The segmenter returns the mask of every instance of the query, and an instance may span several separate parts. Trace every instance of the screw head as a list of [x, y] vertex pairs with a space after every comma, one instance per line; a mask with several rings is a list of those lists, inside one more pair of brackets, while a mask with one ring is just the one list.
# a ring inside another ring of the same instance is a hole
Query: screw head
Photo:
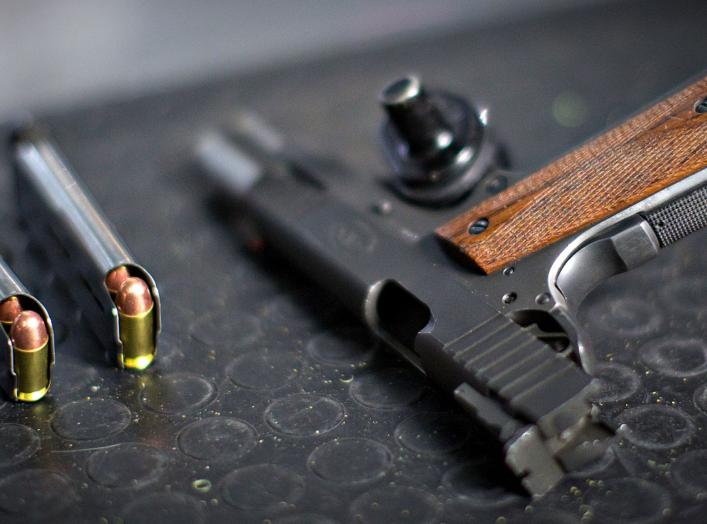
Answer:
[[551, 297], [549, 293], [545, 292], [538, 294], [535, 299], [536, 304], [540, 305], [544, 305], [549, 303], [551, 299]]
[[509, 304], [513, 302], [517, 299], [517, 294], [514, 292], [510, 292], [505, 294], [502, 298], [502, 302], [506, 304]]
[[707, 113], [707, 97], [705, 97], [705, 98], [698, 102], [695, 107], [695, 111], [698, 113]]
[[480, 234], [486, 230], [489, 224], [489, 220], [485, 218], [481, 218], [476, 220], [476, 221], [469, 225], [468, 232], [472, 235], [476, 235]]

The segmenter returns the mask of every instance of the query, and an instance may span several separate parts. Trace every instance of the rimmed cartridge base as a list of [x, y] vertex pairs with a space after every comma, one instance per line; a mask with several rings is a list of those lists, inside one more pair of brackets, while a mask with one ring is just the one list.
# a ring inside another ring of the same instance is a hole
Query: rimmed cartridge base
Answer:
[[25, 402], [35, 402], [41, 399], [46, 395], [49, 390], [48, 385], [36, 391], [30, 392], [25, 392], [14, 390], [14, 395], [17, 400]]
[[130, 357], [124, 357], [122, 364], [124, 368], [128, 369], [143, 370], [150, 366], [154, 359], [154, 355], [144, 355], [137, 357], [132, 358]]

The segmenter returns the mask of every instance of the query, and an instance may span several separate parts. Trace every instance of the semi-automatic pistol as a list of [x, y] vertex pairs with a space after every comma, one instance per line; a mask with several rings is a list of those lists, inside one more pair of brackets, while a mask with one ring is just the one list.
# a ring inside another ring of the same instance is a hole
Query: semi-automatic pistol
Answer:
[[456, 399], [459, 404], [503, 443], [505, 461], [530, 493], [539, 497], [568, 473], [603, 455], [614, 431], [598, 420], [597, 412], [588, 399], [593, 363], [591, 344], [576, 322], [577, 309], [589, 292], [607, 278], [635, 267], [658, 255], [663, 248], [707, 226], [707, 77], [700, 79], [512, 185], [502, 150], [490, 130], [487, 111], [478, 111], [461, 97], [444, 92], [426, 91], [416, 77], [406, 77], [385, 87], [380, 98], [386, 117], [382, 129], [382, 144], [392, 167], [386, 177], [339, 172], [291, 148], [251, 115], [202, 136], [196, 149], [199, 161], [209, 175], [237, 199], [263, 239], [329, 290], [364, 320], [371, 330]]

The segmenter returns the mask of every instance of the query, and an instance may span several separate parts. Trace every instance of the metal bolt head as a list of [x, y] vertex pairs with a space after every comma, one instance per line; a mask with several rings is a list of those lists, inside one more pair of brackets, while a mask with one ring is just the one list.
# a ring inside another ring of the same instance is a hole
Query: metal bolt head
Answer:
[[695, 111], [698, 113], [707, 113], [707, 97], [706, 97], [697, 103], [695, 107]]
[[538, 294], [535, 299], [536, 304], [540, 305], [544, 305], [549, 303], [551, 299], [551, 297], [549, 293], [545, 292]]
[[506, 304], [510, 304], [514, 302], [517, 298], [517, 294], [514, 292], [511, 292], [504, 294], [502, 298], [502, 302]]

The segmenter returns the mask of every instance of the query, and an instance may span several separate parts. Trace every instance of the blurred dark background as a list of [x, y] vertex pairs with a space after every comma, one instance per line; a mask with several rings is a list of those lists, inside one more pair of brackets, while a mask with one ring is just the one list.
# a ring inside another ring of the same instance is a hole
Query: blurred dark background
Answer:
[[599, 0], [416, 0], [289, 1], [273, 0], [258, 2], [218, 0], [197, 1], [181, 0], [117, 0], [99, 1], [87, 0], [25, 1], [0, 0], [0, 119], [24, 110], [39, 110], [60, 105], [74, 105], [116, 97], [125, 98], [142, 91], [160, 89], [231, 72], [275, 67], [280, 64], [411, 39], [461, 27], [470, 28], [577, 7], [582, 4], [598, 4]]

